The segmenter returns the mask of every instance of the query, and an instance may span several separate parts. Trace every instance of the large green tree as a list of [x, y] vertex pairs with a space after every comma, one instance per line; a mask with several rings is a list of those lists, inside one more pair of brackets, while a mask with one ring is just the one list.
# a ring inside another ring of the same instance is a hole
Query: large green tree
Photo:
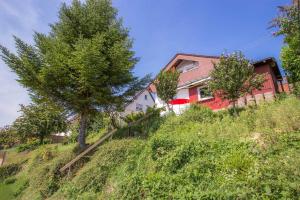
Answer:
[[297, 5], [296, 0], [293, 5], [289, 6], [283, 6], [279, 7], [279, 13], [277, 17], [272, 21], [272, 27], [276, 28], [275, 36], [283, 35], [285, 44], [281, 51], [281, 55], [282, 65], [285, 70], [286, 71], [290, 81], [295, 84], [299, 84], [300, 80], [300, 5]]
[[108, 107], [112, 110], [116, 110], [122, 107], [123, 103], [131, 100], [132, 96], [146, 84], [150, 77], [146, 77], [141, 80], [134, 76], [132, 71], [138, 59], [134, 57], [134, 52], [131, 50], [132, 46], [132, 41], [129, 37], [127, 29], [122, 26], [122, 21], [117, 18], [117, 10], [113, 8], [110, 0], [88, 0], [83, 3], [78, 0], [73, 0], [70, 6], [63, 4], [60, 9], [58, 22], [50, 25], [51, 29], [50, 34], [34, 33], [34, 45], [27, 44], [15, 36], [17, 55], [10, 52], [5, 47], [1, 46], [2, 57], [5, 62], [18, 76], [18, 81], [32, 93], [41, 96], [50, 100], [61, 106], [66, 110], [80, 115], [80, 124], [78, 141], [81, 148], [85, 147], [85, 136], [89, 119], [96, 111], [102, 111]]
[[27, 106], [21, 105], [21, 111], [20, 109], [21, 115], [15, 121], [11, 127], [16, 131], [20, 138], [24, 139], [29, 137], [38, 138], [40, 139], [40, 143], [42, 144], [45, 137], [53, 133], [62, 132], [66, 130], [67, 124], [67, 119], [65, 114], [60, 108], [55, 105], [45, 102], [38, 103], [32, 103]]
[[238, 98], [243, 96], [247, 94], [252, 94], [253, 89], [260, 89], [262, 86], [265, 80], [263, 75], [256, 74], [254, 70], [254, 66], [250, 62], [242, 53], [238, 51], [231, 54], [223, 54], [220, 59], [219, 63], [214, 63], [214, 70], [210, 73], [211, 79], [209, 83], [209, 88], [216, 94], [220, 96], [224, 99], [228, 100], [233, 103], [234, 112], [236, 110], [236, 102]]
[[163, 101], [165, 102], [169, 110], [170, 110], [169, 103], [169, 101], [173, 99], [177, 92], [177, 87], [180, 73], [175, 70], [174, 71], [170, 70], [171, 71], [162, 71], [158, 74], [157, 78], [154, 82], [157, 92], [158, 97]]

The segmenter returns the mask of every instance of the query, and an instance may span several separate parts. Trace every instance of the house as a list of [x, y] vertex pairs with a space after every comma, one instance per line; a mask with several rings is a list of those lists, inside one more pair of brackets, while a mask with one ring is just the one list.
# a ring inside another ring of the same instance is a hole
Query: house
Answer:
[[[214, 67], [213, 63], [217, 63], [221, 57], [217, 56], [212, 56], [180, 53], [174, 56], [170, 61], [162, 70], [166, 71], [171, 70], [177, 70], [180, 74], [175, 101], [172, 102], [175, 113], [180, 113], [192, 103], [196, 103], [201, 104], [210, 108], [213, 110], [218, 110], [227, 108], [233, 105], [227, 100], [223, 100], [217, 95], [211, 93], [207, 84], [210, 79], [210, 73]], [[269, 57], [253, 63], [256, 73], [265, 75], [265, 81], [261, 90], [257, 90], [253, 91], [253, 95], [248, 95], [239, 99], [237, 103], [240, 107], [256, 102], [273, 100], [277, 93], [284, 92], [289, 92], [289, 87], [287, 82], [280, 72], [277, 62], [274, 58]], [[161, 107], [165, 106], [163, 102], [157, 97], [155, 85], [151, 84], [146, 90], [154, 97], [154, 105]], [[143, 98], [143, 93], [140, 97], [136, 97], [135, 105], [139, 104], [144, 106], [142, 101], [138, 101]]]
[[141, 112], [146, 112], [147, 108], [150, 107], [154, 107], [155, 103], [155, 100], [153, 96], [150, 91], [149, 86], [145, 89], [136, 94], [132, 102], [131, 102], [125, 106], [125, 110], [123, 114], [125, 116], [132, 113]]

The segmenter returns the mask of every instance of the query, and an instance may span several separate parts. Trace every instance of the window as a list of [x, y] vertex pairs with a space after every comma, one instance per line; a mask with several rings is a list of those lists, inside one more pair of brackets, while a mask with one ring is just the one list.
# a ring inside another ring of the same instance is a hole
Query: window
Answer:
[[205, 100], [213, 98], [213, 94], [212, 93], [209, 89], [208, 86], [201, 86], [203, 87], [198, 87], [198, 99], [201, 100]]
[[181, 64], [177, 67], [177, 71], [180, 73], [182, 73], [190, 71], [198, 67], [198, 62], [192, 61], [186, 61], [184, 62], [183, 60], [182, 64]]
[[142, 104], [138, 104], [137, 102], [136, 107], [136, 111], [140, 111], [139, 112], [143, 111], [143, 105]]
[[145, 98], [146, 101], [147, 99], [147, 95], [146, 94], [144, 98]]

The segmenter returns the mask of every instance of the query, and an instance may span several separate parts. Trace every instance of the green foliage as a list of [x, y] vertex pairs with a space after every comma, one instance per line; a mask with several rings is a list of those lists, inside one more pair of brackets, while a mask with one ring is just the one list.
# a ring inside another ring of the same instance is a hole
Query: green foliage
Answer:
[[71, 148], [69, 148], [61, 152], [56, 146], [43, 146], [33, 152], [32, 158], [28, 161], [28, 165], [26, 171], [28, 178], [28, 186], [20, 195], [21, 199], [44, 199], [49, 197], [60, 188], [60, 184], [65, 180], [61, 179], [61, 178], [58, 170], [66, 163], [70, 160], [75, 156]]
[[19, 136], [25, 140], [25, 138], [40, 138], [40, 144], [42, 144], [45, 137], [50, 135], [52, 133], [60, 132], [65, 131], [66, 127], [66, 117], [60, 108], [50, 103], [42, 102], [43, 103], [30, 104], [29, 106], [25, 106], [21, 105], [21, 116], [17, 118], [13, 124], [13, 127], [16, 131]]
[[[242, 110], [238, 117], [232, 117], [227, 110], [216, 114], [205, 108], [194, 105], [191, 109], [179, 116], [169, 115], [160, 119], [158, 128], [152, 132], [149, 139], [125, 139], [119, 140], [113, 139], [100, 147], [86, 164], [74, 174], [68, 177], [62, 178], [56, 175], [58, 166], [67, 161], [67, 154], [72, 151], [69, 145], [53, 148], [49, 146], [35, 150], [33, 155], [26, 165], [29, 179], [28, 185], [16, 197], [20, 199], [124, 199], [299, 199], [300, 195], [299, 185], [300, 161], [299, 157], [300, 143], [300, 100], [294, 97], [289, 96], [270, 103], [260, 104], [259, 106]], [[17, 176], [15, 182], [20, 181]]]
[[[242, 111], [239, 117], [233, 118], [227, 113], [208, 115], [207, 120], [201, 118], [206, 111], [202, 109], [191, 111], [193, 115], [187, 112], [178, 117], [170, 116], [153, 137], [150, 141], [150, 149], [145, 151], [151, 160], [144, 159], [137, 166], [143, 165], [121, 184], [121, 189], [117, 197], [121, 199], [281, 199], [296, 199], [300, 197], [299, 179], [297, 166], [299, 162], [298, 156], [294, 156], [299, 153], [300, 141], [298, 124], [300, 115], [299, 102], [296, 98], [289, 97], [278, 101], [260, 106], [256, 109], [249, 109]], [[190, 123], [184, 115], [189, 115], [196, 120]], [[199, 120], [195, 118], [198, 114]], [[295, 163], [291, 164], [292, 159]]]
[[64, 107], [65, 111], [74, 112], [80, 116], [80, 126], [78, 139], [81, 147], [85, 147], [85, 135], [89, 119], [93, 114], [99, 110], [109, 109], [114, 111], [120, 108], [122, 104], [128, 101], [141, 89], [149, 82], [149, 76], [139, 80], [132, 72], [138, 59], [134, 57], [134, 51], [131, 50], [132, 46], [132, 41], [129, 37], [128, 30], [123, 27], [121, 20], [117, 18], [117, 10], [113, 8], [110, 0], [88, 0], [84, 2], [77, 0], [73, 0], [70, 6], [64, 3], [60, 9], [57, 22], [50, 25], [50, 34], [35, 33], [34, 38], [34, 45], [28, 45], [20, 39], [15, 37], [17, 55], [10, 52], [4, 47], [0, 46], [3, 60], [18, 76], [18, 81], [32, 93], [47, 98]]
[[294, 82], [293, 85], [293, 90], [292, 90], [295, 95], [299, 97], [300, 95], [300, 81], [298, 82]]
[[[300, 80], [300, 53], [296, 51], [287, 45], [283, 47], [282, 47], [280, 56], [282, 61], [282, 65], [286, 71], [288, 75], [289, 79], [292, 83], [299, 82]], [[299, 44], [300, 46], [300, 41]]]
[[15, 130], [10, 126], [6, 126], [2, 128], [0, 128], [0, 149], [4, 148], [4, 149], [13, 147], [14, 146], [18, 144], [20, 139], [17, 134]]
[[211, 73], [212, 80], [208, 83], [211, 90], [215, 93], [220, 95], [224, 99], [229, 100], [235, 104], [238, 98], [247, 94], [252, 94], [253, 89], [261, 89], [262, 85], [265, 80], [263, 75], [259, 75], [254, 72], [254, 66], [249, 62], [241, 52], [235, 52], [232, 54], [222, 55], [219, 62], [214, 64], [214, 69]]
[[194, 122], [207, 122], [207, 123], [212, 121], [215, 117], [215, 113], [210, 109], [206, 107], [202, 106], [198, 104], [192, 104], [190, 108], [183, 114], [181, 118], [182, 118], [183, 121], [187, 121], [186, 120]]
[[279, 15], [272, 22], [272, 27], [277, 28], [275, 35], [284, 35], [284, 41], [286, 45], [282, 48], [281, 53], [281, 58], [283, 67], [286, 71], [290, 81], [293, 83], [300, 82], [300, 20], [299, 14], [300, 10], [294, 6], [285, 6], [283, 7], [279, 7]]
[[[118, 130], [114, 135], [113, 138], [116, 138], [121, 139], [119, 138], [133, 137], [146, 138], [156, 131], [163, 122], [164, 118], [160, 117], [161, 108], [152, 108], [148, 107], [145, 113], [141, 112], [139, 113], [134, 113], [130, 114], [123, 118], [123, 120], [129, 125], [119, 129]], [[143, 119], [138, 123], [133, 123], [140, 119]]]
[[126, 161], [132, 159], [131, 156], [135, 153], [140, 151], [143, 146], [143, 142], [136, 140], [117, 140], [110, 143], [103, 145], [99, 149], [93, 157], [91, 162], [86, 165], [83, 170], [81, 170], [73, 180], [67, 184], [65, 184], [53, 198], [54, 200], [58, 197], [64, 199], [83, 199], [89, 197], [88, 199], [93, 199], [97, 198], [105, 187], [108, 182], [109, 176], [113, 173], [114, 169], [121, 165]]
[[168, 105], [168, 102], [173, 99], [176, 94], [177, 84], [178, 86], [179, 77], [180, 73], [178, 71], [174, 70], [169, 70], [171, 71], [161, 71], [154, 82], [157, 92], [158, 97], [162, 100]]
[[130, 123], [131, 123], [140, 119], [146, 115], [142, 112], [137, 112], [139, 113], [132, 113], [125, 116], [127, 117], [124, 117], [124, 121], [129, 124]]
[[[36, 149], [39, 145], [40, 147], [40, 141], [38, 140], [33, 140], [29, 141], [29, 142], [18, 145], [16, 149], [18, 153], [19, 152], [28, 151]], [[44, 140], [44, 144], [49, 142], [45, 141]]]
[[103, 129], [108, 129], [110, 122], [109, 116], [107, 116], [107, 114], [99, 112], [97, 112], [90, 120], [89, 118], [88, 127], [88, 132], [98, 132], [102, 130]]
[[19, 164], [8, 164], [10, 165], [5, 165], [1, 167], [0, 168], [0, 182], [4, 181], [7, 178], [14, 175], [20, 171], [21, 169], [21, 165]]

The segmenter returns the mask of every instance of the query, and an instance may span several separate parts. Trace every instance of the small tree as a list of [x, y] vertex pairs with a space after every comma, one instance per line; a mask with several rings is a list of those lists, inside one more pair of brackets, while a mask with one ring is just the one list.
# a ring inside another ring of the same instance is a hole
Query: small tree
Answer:
[[284, 40], [285, 44], [282, 48], [280, 57], [281, 57], [283, 67], [287, 73], [290, 82], [294, 84], [294, 92], [299, 95], [300, 93], [299, 89], [300, 83], [300, 4], [297, 5], [296, 0], [293, 6], [279, 6], [279, 14], [272, 22], [272, 26], [270, 27], [276, 28], [275, 36], [280, 36], [280, 35], [284, 36]]
[[13, 124], [13, 127], [16, 131], [18, 135], [22, 138], [34, 137], [39, 138], [41, 145], [43, 142], [44, 138], [52, 133], [61, 132], [66, 130], [66, 117], [62, 111], [58, 107], [48, 103], [43, 103], [35, 104], [31, 104], [27, 106], [21, 105], [21, 116], [17, 118]]
[[134, 51], [131, 50], [132, 46], [132, 41], [129, 37], [128, 30], [123, 27], [121, 20], [117, 18], [117, 10], [113, 8], [110, 0], [88, 0], [84, 2], [77, 0], [73, 0], [70, 6], [63, 4], [59, 12], [58, 22], [50, 26], [51, 30], [49, 34], [35, 33], [34, 37], [35, 45], [28, 45], [20, 39], [15, 37], [15, 41], [17, 50], [17, 56], [4, 47], [0, 47], [2, 53], [2, 57], [6, 64], [17, 74], [19, 81], [24, 87], [28, 88], [30, 92], [48, 99], [64, 108], [68, 112], [77, 114], [80, 120], [78, 142], [81, 148], [86, 146], [85, 137], [88, 123], [97, 111], [103, 112], [105, 108], [110, 107], [114, 111], [118, 110], [125, 103], [131, 100], [135, 93], [146, 85], [149, 80], [149, 76], [140, 80], [133, 75], [133, 69], [138, 60], [134, 55]]
[[10, 148], [19, 143], [19, 138], [17, 134], [16, 133], [15, 129], [14, 129], [10, 126], [3, 126], [5, 127], [0, 127], [0, 151], [3, 148]]
[[233, 108], [236, 115], [236, 102], [238, 99], [240, 97], [250, 93], [251, 94], [254, 89], [260, 89], [262, 86], [265, 80], [263, 75], [259, 75], [254, 72], [254, 66], [245, 57], [241, 52], [236, 52], [229, 55], [222, 55], [219, 62], [214, 64], [214, 69], [211, 73], [211, 80], [209, 84], [210, 89], [215, 93], [221, 96], [224, 100], [226, 99], [233, 103]]
[[158, 97], [167, 104], [168, 109], [170, 110], [169, 104], [168, 102], [173, 99], [177, 92], [176, 91], [179, 79], [179, 77], [180, 73], [175, 70], [173, 71], [164, 71], [160, 72], [157, 78], [158, 79], [154, 81], [154, 84], [156, 88]]

